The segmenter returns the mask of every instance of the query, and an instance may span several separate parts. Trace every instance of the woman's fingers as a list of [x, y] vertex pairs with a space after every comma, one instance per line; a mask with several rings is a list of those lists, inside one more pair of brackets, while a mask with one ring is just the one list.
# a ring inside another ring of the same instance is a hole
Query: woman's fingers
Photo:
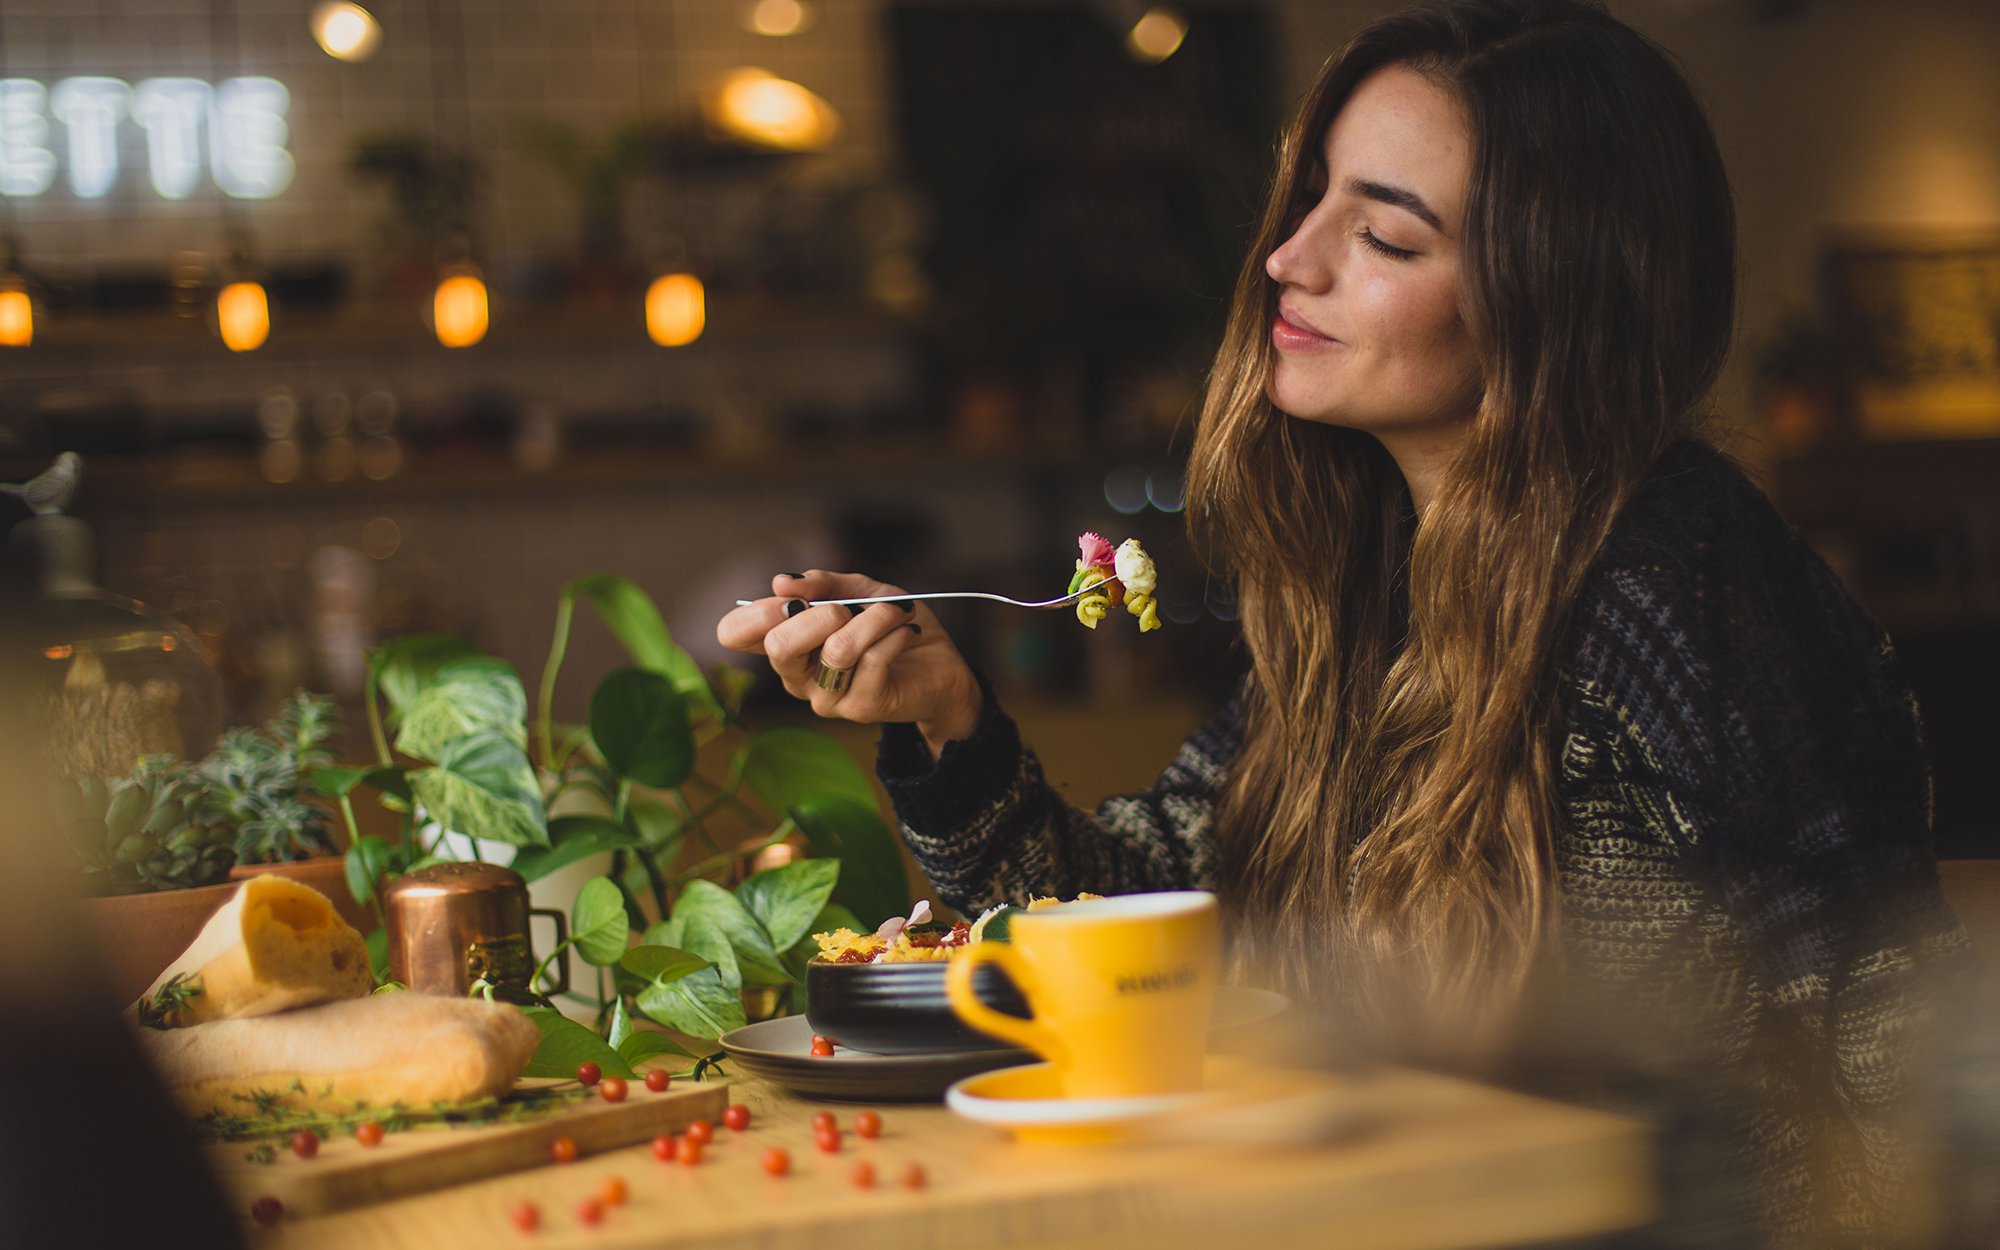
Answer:
[[899, 593], [899, 588], [861, 575], [815, 570], [800, 575], [780, 574], [772, 579], [773, 596], [731, 610], [717, 622], [717, 641], [726, 648], [749, 654], [770, 654], [765, 642], [770, 632], [804, 609], [788, 606], [795, 602], [809, 605], [817, 599], [871, 597]]
[[[919, 640], [922, 627], [899, 609], [891, 609], [899, 619], [888, 621], [886, 630], [875, 636], [847, 667], [851, 676], [838, 689], [815, 688], [809, 697], [815, 713], [825, 717], [838, 717], [868, 723], [897, 718], [889, 699], [889, 671], [894, 662]], [[858, 619], [834, 637], [822, 651], [819, 662], [831, 666], [826, 654], [839, 644], [844, 650], [856, 639], [872, 636], [875, 630], [857, 633], [863, 622]]]

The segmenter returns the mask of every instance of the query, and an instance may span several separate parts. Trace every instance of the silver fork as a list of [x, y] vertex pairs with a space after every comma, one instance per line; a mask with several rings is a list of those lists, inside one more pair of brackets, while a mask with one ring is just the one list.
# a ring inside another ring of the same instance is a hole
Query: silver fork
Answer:
[[[921, 600], [968, 599], [986, 600], [1029, 609], [1052, 609], [1068, 606], [1102, 583], [1095, 583], [1064, 596], [1044, 601], [1025, 601], [1001, 595], [984, 592], [934, 592], [854, 598], [807, 600], [809, 606], [833, 605], [860, 606], [881, 603], [898, 603]], [[736, 606], [749, 606], [759, 601], [738, 599]]]

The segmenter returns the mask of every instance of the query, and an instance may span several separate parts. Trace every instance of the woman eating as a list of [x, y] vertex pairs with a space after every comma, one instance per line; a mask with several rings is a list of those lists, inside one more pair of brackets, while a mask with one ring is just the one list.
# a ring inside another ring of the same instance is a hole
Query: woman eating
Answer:
[[884, 725], [879, 767], [915, 858], [943, 899], [966, 913], [1028, 896], [1207, 888], [1222, 897], [1239, 974], [1324, 1005], [1387, 1053], [1458, 1064], [1649, 1116], [1664, 1133], [1662, 1236], [1713, 1244], [1876, 1245], [1909, 1197], [1908, 1076], [1941, 977], [1964, 962], [1964, 937], [1940, 899], [1929, 843], [1927, 767], [1915, 709], [1883, 632], [1732, 463], [1701, 439], [1705, 401], [1732, 339], [1735, 230], [1731, 191], [1711, 129], [1687, 83], [1661, 48], [1583, 0], [1456, 0], [1379, 19], [1328, 62], [1294, 114], [1210, 379], [1189, 466], [1187, 518], [1198, 548], [1236, 591], [1251, 671], [1234, 700], [1192, 736], [1153, 788], [1082, 812], [1056, 795], [1007, 716], [925, 607], [809, 605], [820, 599], [901, 593], [860, 574], [777, 576], [771, 595], [722, 619], [721, 642], [757, 654], [819, 715]]

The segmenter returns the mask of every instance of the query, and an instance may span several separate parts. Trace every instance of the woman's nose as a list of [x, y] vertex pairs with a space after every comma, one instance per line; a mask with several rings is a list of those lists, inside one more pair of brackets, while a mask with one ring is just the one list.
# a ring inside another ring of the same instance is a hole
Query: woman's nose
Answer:
[[1331, 285], [1332, 275], [1327, 249], [1318, 238], [1317, 214], [1308, 214], [1269, 256], [1265, 266], [1268, 277], [1283, 286], [1295, 287], [1310, 291], [1322, 291]]

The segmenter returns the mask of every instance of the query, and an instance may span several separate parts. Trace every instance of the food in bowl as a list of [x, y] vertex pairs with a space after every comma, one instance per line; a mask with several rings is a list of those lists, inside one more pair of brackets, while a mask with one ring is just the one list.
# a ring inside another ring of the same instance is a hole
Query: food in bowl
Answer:
[[[982, 940], [1004, 940], [1006, 918], [1015, 908], [996, 906], [971, 923], [932, 924], [927, 902], [906, 918], [893, 918], [872, 934], [843, 928], [813, 935], [821, 950], [807, 966], [807, 1019], [814, 1034], [831, 1038], [840, 1049], [879, 1054], [916, 1054], [1011, 1048], [1011, 1044], [964, 1025], [948, 1002], [943, 976], [953, 953]], [[981, 998], [1004, 1013], [1025, 1019], [1030, 1013], [1017, 988], [997, 967], [977, 969], [974, 984]], [[1024, 910], [1039, 910], [1064, 900], [1035, 897]], [[1083, 893], [1078, 899], [1101, 897]]]

